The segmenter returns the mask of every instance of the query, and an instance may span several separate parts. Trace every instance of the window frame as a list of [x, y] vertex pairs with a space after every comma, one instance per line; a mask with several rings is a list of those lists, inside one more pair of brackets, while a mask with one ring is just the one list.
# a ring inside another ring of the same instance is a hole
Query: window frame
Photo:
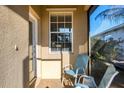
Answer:
[[[63, 52], [69, 53], [73, 53], [73, 11], [69, 12], [60, 12], [56, 11], [58, 12], [49, 12], [49, 21], [48, 19], [49, 23], [49, 53], [52, 54], [59, 54], [61, 51], [57, 50], [59, 51], [52, 51], [51, 48], [51, 33], [56, 33], [54, 32], [51, 32], [51, 16], [54, 14], [58, 16], [59, 15], [64, 15], [68, 14], [71, 15], [72, 19], [71, 23], [72, 25], [72, 32], [70, 32], [71, 34], [71, 38], [72, 36], [71, 41], [71, 51], [62, 51]], [[60, 32], [56, 32], [57, 33], [62, 33]], [[69, 32], [68, 31], [68, 33], [69, 33]]]

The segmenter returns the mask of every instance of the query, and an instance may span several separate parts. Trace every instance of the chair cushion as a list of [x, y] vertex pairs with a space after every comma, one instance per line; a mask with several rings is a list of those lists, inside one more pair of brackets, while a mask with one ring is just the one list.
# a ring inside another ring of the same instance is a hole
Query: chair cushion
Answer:
[[76, 74], [76, 70], [65, 70], [65, 72], [64, 70], [65, 74], [73, 76], [77, 75]]
[[[76, 74], [76, 69], [72, 69], [74, 70], [66, 70], [64, 71], [66, 75], [67, 74], [73, 76], [77, 75]], [[79, 75], [83, 74], [83, 70], [81, 69], [79, 69], [77, 74], [81, 74]]]

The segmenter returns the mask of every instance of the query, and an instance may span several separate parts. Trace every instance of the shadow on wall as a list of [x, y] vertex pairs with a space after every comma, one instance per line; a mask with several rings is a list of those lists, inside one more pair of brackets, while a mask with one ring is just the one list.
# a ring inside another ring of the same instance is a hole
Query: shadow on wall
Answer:
[[8, 8], [12, 9], [12, 10], [23, 18], [27, 20], [29, 20], [29, 9], [28, 5], [7, 5]]
[[29, 83], [28, 85], [29, 81], [29, 57], [27, 56], [23, 61], [23, 69], [22, 67], [23, 71], [23, 86], [24, 88], [28, 87]]
[[[28, 5], [7, 5], [7, 7], [16, 13], [20, 16], [22, 17], [20, 18], [26, 19], [24, 20], [29, 21], [29, 9]], [[23, 63], [22, 68], [22, 87], [25, 87], [23, 88], [28, 87], [29, 79], [29, 56], [26, 57], [25, 55], [25, 59], [23, 59], [22, 63], [23, 61], [22, 65]], [[24, 46], [27, 47], [29, 46]], [[28, 30], [28, 29], [27, 28], [27, 30]], [[28, 35], [27, 36], [28, 38]], [[18, 73], [19, 73], [19, 72], [18, 71]]]

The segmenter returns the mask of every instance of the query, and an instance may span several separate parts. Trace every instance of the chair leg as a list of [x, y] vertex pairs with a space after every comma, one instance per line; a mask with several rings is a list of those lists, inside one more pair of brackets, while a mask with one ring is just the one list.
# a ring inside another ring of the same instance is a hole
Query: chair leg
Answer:
[[63, 75], [62, 80], [62, 87], [66, 87], [66, 84], [70, 86], [74, 87], [74, 85], [71, 79], [66, 77], [66, 79]]
[[65, 87], [64, 82], [65, 78], [62, 78], [62, 87]]
[[74, 85], [71, 79], [69, 79], [69, 81], [70, 85], [74, 87]]
[[75, 79], [74, 84], [76, 85], [78, 81], [78, 76], [76, 76]]

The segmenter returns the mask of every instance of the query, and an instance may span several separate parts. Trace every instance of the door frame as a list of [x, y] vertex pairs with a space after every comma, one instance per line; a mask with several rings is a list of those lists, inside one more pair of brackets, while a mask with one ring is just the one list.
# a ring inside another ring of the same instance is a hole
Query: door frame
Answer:
[[35, 36], [36, 34], [35, 38], [36, 36], [36, 68], [35, 79], [34, 77], [35, 81], [36, 79], [34, 87], [38, 87], [36, 86], [40, 83], [41, 77], [41, 45], [39, 45], [39, 42], [42, 43], [40, 42], [41, 36], [40, 32], [41, 34], [41, 19], [39, 15], [37, 13], [32, 7], [33, 6], [29, 5], [29, 22], [31, 17], [32, 19], [36, 20], [34, 22], [36, 27], [35, 31], [36, 29], [35, 33], [36, 32]]
[[[33, 15], [33, 13], [29, 12], [29, 21], [31, 21], [33, 23], [33, 27], [35, 28], [33, 29], [35, 34], [35, 42], [36, 42], [36, 63], [35, 63], [35, 72], [34, 72], [34, 77], [37, 77], [37, 59], [39, 55], [38, 46], [37, 45], [38, 44], [38, 19]], [[29, 74], [31, 73], [29, 72]], [[33, 35], [33, 32], [32, 32]], [[34, 36], [32, 35], [32, 36]], [[33, 38], [33, 37], [32, 37]]]

